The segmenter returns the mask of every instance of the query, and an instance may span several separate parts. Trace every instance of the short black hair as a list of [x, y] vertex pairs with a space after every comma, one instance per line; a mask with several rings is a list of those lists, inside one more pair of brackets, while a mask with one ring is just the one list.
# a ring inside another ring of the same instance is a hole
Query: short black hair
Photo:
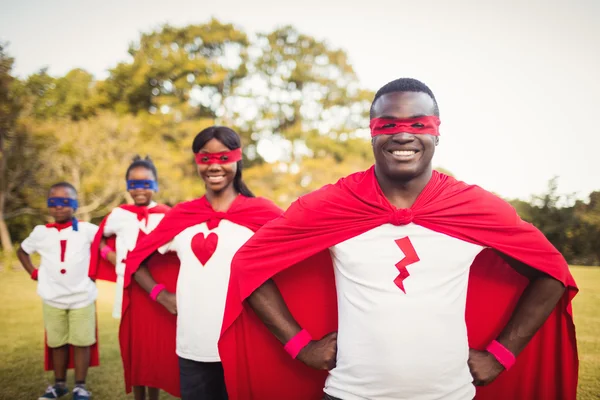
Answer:
[[72, 190], [76, 197], [77, 195], [77, 191], [73, 185], [67, 182], [63, 181], [64, 182], [59, 182], [52, 185], [49, 190], [48, 193], [48, 197], [51, 191], [56, 188], [66, 188]]
[[128, 177], [131, 170], [140, 167], [144, 168], [151, 171], [153, 173], [155, 180], [158, 180], [158, 176], [156, 168], [151, 158], [147, 155], [143, 160], [140, 155], [136, 155], [133, 159], [131, 164], [127, 169], [125, 177], [125, 180], [128, 180]]
[[433, 99], [434, 105], [434, 115], [439, 117], [439, 108], [435, 96], [429, 87], [420, 81], [412, 78], [400, 78], [386, 84], [377, 91], [371, 105], [370, 112], [370, 119], [374, 118], [374, 104], [381, 96], [389, 93], [400, 92], [420, 92], [425, 93]]

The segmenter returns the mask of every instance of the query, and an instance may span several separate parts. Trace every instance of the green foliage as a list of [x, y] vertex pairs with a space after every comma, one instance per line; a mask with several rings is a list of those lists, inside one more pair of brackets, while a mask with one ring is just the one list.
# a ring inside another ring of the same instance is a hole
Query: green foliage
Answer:
[[48, 75], [46, 69], [42, 69], [37, 73], [30, 76], [19, 89], [20, 98], [28, 104], [28, 114], [38, 119], [61, 118], [69, 118], [75, 121], [87, 118], [95, 114], [99, 99], [96, 97], [93, 76], [81, 69], [75, 69], [69, 72], [63, 77], [55, 78]]
[[584, 265], [595, 265], [600, 263], [600, 250], [597, 245], [600, 241], [600, 207], [598, 203], [600, 192], [593, 192], [590, 196], [590, 202], [577, 201], [573, 206], [572, 196], [561, 195], [557, 194], [557, 177], [549, 181], [547, 192], [540, 196], [534, 196], [529, 203], [518, 199], [510, 202], [522, 218], [539, 228], [553, 245], [558, 249], [569, 262]]
[[[78, 188], [81, 206], [78, 215], [81, 219], [97, 221], [119, 203], [130, 201], [124, 189], [125, 171], [134, 155], [151, 156], [158, 169], [160, 191], [155, 199], [171, 205], [203, 195], [204, 188], [197, 175], [190, 148], [195, 134], [214, 123], [230, 126], [240, 133], [244, 147], [244, 178], [254, 193], [271, 198], [284, 208], [298, 197], [351, 173], [368, 167], [374, 162], [368, 132], [368, 113], [373, 93], [362, 88], [345, 51], [288, 26], [250, 36], [236, 26], [213, 19], [205, 23], [179, 27], [165, 25], [154, 31], [144, 33], [129, 47], [129, 58], [110, 69], [107, 79], [98, 81], [85, 71], [76, 68], [60, 78], [51, 76], [43, 69], [21, 81], [10, 75], [13, 61], [0, 45], [0, 128], [2, 143], [0, 206], [0, 235], [5, 220], [14, 239], [21, 241], [35, 224], [46, 222], [45, 199], [48, 186], [60, 180], [70, 181]], [[589, 202], [575, 201], [556, 193], [556, 182], [552, 181], [547, 193], [528, 202], [516, 200], [512, 203], [523, 218], [539, 227], [569, 261], [585, 264], [600, 263], [600, 192], [593, 193]], [[10, 237], [4, 234], [2, 242], [11, 250]]]
[[245, 33], [230, 24], [223, 24], [213, 19], [209, 23], [178, 28], [166, 25], [159, 31], [142, 34], [140, 41], [131, 45], [129, 51], [131, 61], [121, 63], [110, 71], [110, 77], [99, 87], [104, 99], [102, 106], [116, 111], [121, 114], [146, 112], [167, 114], [173, 113], [178, 120], [195, 117], [213, 117], [225, 96], [227, 96], [237, 81], [246, 75], [245, 63], [248, 40]]

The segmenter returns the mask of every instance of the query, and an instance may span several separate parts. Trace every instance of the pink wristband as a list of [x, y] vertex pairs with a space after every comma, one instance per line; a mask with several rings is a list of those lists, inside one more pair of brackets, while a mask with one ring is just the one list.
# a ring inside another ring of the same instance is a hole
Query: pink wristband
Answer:
[[161, 284], [156, 284], [153, 288], [149, 295], [152, 300], [156, 302], [157, 298], [161, 291], [165, 290], [166, 289], [165, 285]]
[[101, 250], [100, 254], [102, 258], [106, 260], [109, 252], [115, 251], [110, 247], [111, 246], [106, 245], [101, 249]]
[[495, 357], [500, 364], [507, 370], [511, 368], [514, 364], [516, 360], [515, 355], [508, 349], [500, 343], [498, 341], [494, 340], [487, 346], [486, 350]]
[[304, 329], [299, 332], [285, 344], [284, 348], [289, 355], [295, 359], [301, 350], [312, 341], [311, 335]]
[[34, 269], [31, 274], [31, 279], [37, 281], [38, 279], [38, 269]]

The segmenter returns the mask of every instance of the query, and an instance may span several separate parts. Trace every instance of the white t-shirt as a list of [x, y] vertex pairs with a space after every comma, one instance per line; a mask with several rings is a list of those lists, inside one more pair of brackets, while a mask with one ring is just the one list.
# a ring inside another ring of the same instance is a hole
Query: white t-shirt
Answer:
[[[474, 258], [484, 248], [413, 224], [398, 226], [385, 224], [330, 248], [334, 265], [339, 313], [337, 366], [330, 373], [326, 381], [325, 392], [332, 396], [348, 400], [394, 400], [473, 399], [475, 391], [467, 363], [469, 351], [465, 318], [466, 299], [469, 270]], [[405, 267], [408, 274], [398, 285], [395, 281], [401, 273], [398, 267], [408, 254]], [[417, 257], [410, 258], [413, 251]]]
[[[154, 230], [165, 214], [161, 213], [149, 213], [147, 222], [138, 220], [136, 213], [120, 208], [115, 208], [107, 218], [103, 233], [105, 237], [116, 235], [116, 263], [115, 267], [116, 271], [117, 279], [115, 290], [115, 297], [113, 309], [113, 318], [120, 318], [122, 309], [122, 303], [125, 265], [123, 262], [129, 252], [135, 248], [140, 231], [148, 234]], [[148, 208], [156, 207], [157, 203], [151, 202]]]
[[55, 228], [49, 228], [43, 225], [36, 226], [29, 236], [21, 244], [21, 248], [28, 254], [39, 253], [41, 257], [41, 262], [39, 267], [37, 292], [46, 304], [61, 309], [76, 309], [85, 307], [94, 302], [97, 296], [96, 284], [89, 278], [90, 246], [98, 229], [96, 225], [86, 222], [78, 222], [78, 231], [73, 231], [72, 226], [59, 231]]
[[[163, 254], [169, 251], [176, 252], [180, 261], [180, 271], [178, 277], [176, 296], [178, 314], [177, 319], [177, 355], [186, 359], [203, 362], [216, 362], [220, 361], [217, 345], [221, 329], [229, 280], [232, 259], [237, 251], [254, 233], [249, 229], [226, 220], [221, 220], [218, 227], [210, 231], [205, 223], [189, 227], [180, 233], [169, 243], [158, 249]], [[204, 266], [199, 260], [205, 261]], [[216, 250], [214, 248], [216, 238]], [[211, 245], [215, 252], [211, 251]]]

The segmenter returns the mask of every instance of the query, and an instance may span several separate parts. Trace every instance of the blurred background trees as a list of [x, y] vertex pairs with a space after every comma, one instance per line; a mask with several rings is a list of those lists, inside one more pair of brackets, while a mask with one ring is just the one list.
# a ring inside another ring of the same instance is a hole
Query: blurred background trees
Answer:
[[[129, 45], [129, 58], [110, 69], [106, 79], [100, 80], [83, 70], [75, 69], [60, 77], [50, 76], [44, 68], [31, 76], [19, 79], [12, 74], [13, 61], [7, 43], [0, 43], [0, 236], [4, 253], [12, 251], [13, 243], [23, 240], [35, 224], [46, 223], [45, 200], [47, 189], [52, 183], [63, 180], [73, 183], [79, 190], [80, 207], [78, 218], [97, 221], [118, 204], [129, 201], [125, 191], [124, 173], [134, 155], [151, 156], [158, 169], [160, 188], [158, 200], [171, 204], [201, 196], [205, 189], [196, 174], [191, 147], [193, 137], [202, 129], [214, 124], [229, 125], [241, 135], [244, 147], [245, 179], [255, 194], [270, 198], [285, 208], [299, 196], [350, 173], [367, 168], [373, 163], [368, 132], [368, 112], [373, 93], [362, 88], [345, 52], [289, 26], [251, 36], [233, 25], [213, 19], [206, 23], [181, 27], [165, 26], [155, 31], [141, 34], [139, 40]], [[587, 201], [574, 201], [571, 197], [558, 194], [553, 179], [546, 193], [526, 201], [516, 200], [511, 202], [523, 218], [538, 226], [572, 264], [600, 264], [600, 191], [592, 193]]]

